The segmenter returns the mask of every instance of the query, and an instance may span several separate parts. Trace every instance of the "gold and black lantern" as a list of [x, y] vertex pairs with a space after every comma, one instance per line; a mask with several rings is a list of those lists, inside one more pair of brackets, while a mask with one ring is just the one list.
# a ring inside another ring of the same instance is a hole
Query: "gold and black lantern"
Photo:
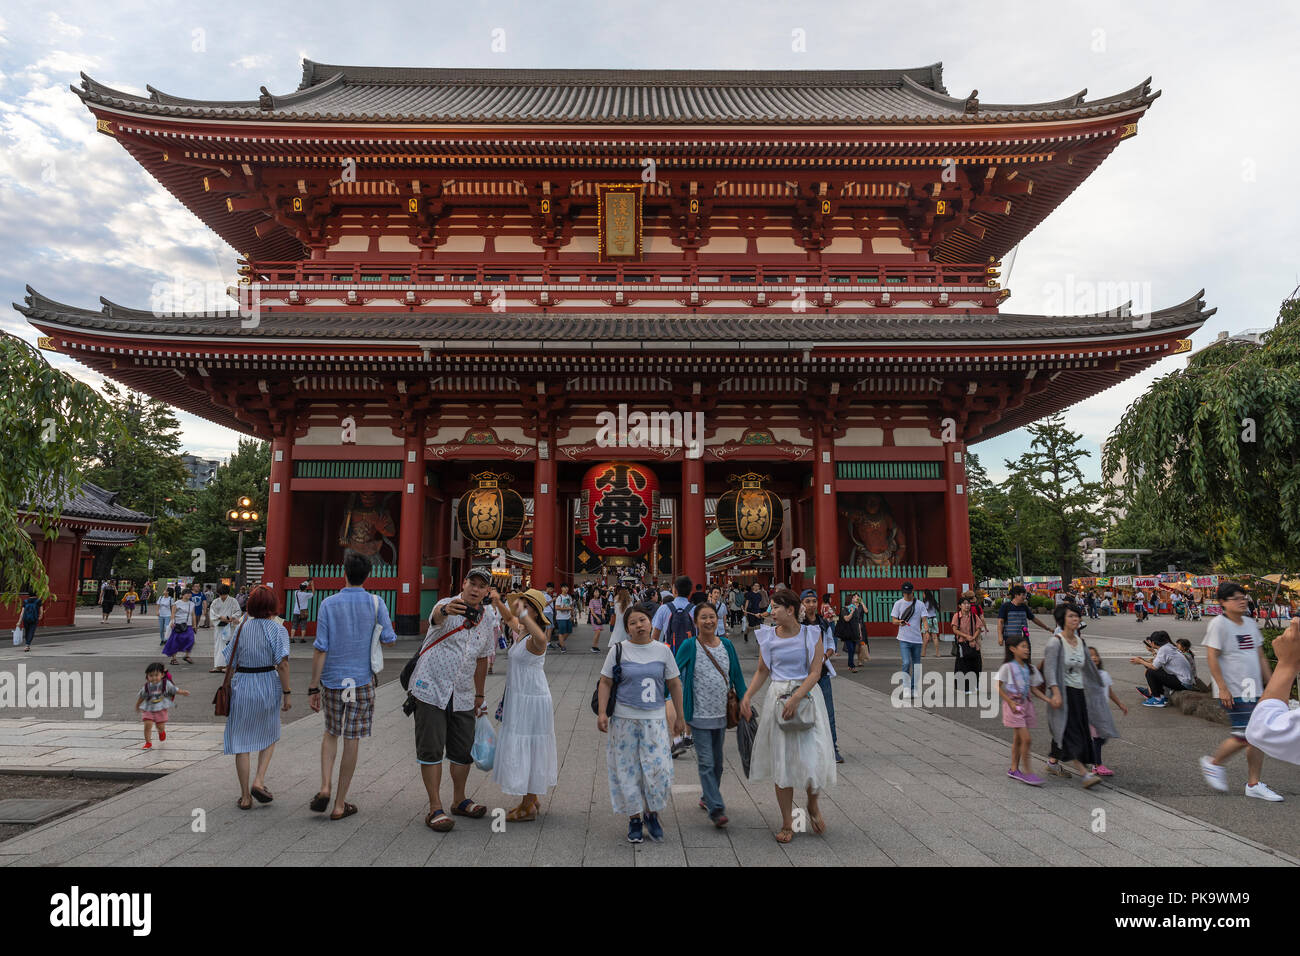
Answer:
[[458, 528], [473, 550], [488, 551], [501, 547], [521, 533], [525, 518], [525, 507], [523, 499], [515, 491], [502, 487], [514, 480], [512, 474], [487, 471], [470, 476], [471, 486], [460, 498], [457, 510]]
[[779, 535], [783, 526], [783, 508], [779, 497], [763, 485], [771, 476], [750, 472], [745, 474], [728, 476], [728, 481], [736, 486], [722, 495], [717, 502], [716, 517], [718, 530], [728, 539], [736, 543], [740, 551], [761, 552], [765, 546]]

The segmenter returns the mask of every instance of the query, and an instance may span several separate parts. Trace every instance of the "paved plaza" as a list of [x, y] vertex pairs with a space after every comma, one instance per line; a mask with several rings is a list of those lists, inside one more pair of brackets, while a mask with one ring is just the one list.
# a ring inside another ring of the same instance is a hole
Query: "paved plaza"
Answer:
[[[861, 674], [836, 679], [834, 691], [841, 750], [847, 759], [822, 806], [829, 830], [823, 837], [801, 832], [788, 847], [773, 840], [779, 817], [772, 787], [745, 782], [730, 733], [723, 791], [731, 824], [717, 831], [696, 806], [699, 790], [693, 753], [676, 760], [673, 806], [664, 814], [665, 843], [626, 844], [626, 820], [611, 813], [602, 736], [588, 705], [603, 656], [589, 653], [589, 630], [580, 625], [566, 656], [551, 651], [545, 664], [555, 704], [560, 779], [536, 823], [499, 823], [458, 818], [453, 832], [437, 835], [423, 825], [426, 801], [414, 758], [412, 722], [400, 712], [404, 694], [393, 679], [405, 650], [389, 654], [388, 682], [377, 694], [375, 736], [364, 743], [349, 801], [361, 808], [357, 816], [335, 823], [305, 807], [317, 786], [321, 716], [301, 713], [307, 650], [295, 644], [293, 682], [298, 718], [286, 724], [267, 781], [275, 802], [241, 812], [232, 759], [220, 754], [220, 728], [206, 702], [186, 702], [166, 743], [140, 752], [138, 723], [19, 719], [0, 724], [0, 756], [10, 766], [59, 767], [61, 751], [84, 765], [93, 759], [174, 772], [0, 844], [1, 865], [694, 865], [1144, 865], [1293, 865], [1295, 857], [1108, 783], [1085, 792], [1076, 780], [1051, 779], [1041, 790], [1016, 784], [1005, 777], [1010, 742], [995, 719], [976, 727], [921, 708], [897, 708]], [[493, 809], [516, 805], [476, 769], [470, 775], [469, 796]], [[1295, 786], [1279, 786], [1289, 803], [1270, 806], [1279, 827], [1294, 819]], [[874, 640], [880, 670], [893, 671], [894, 641]], [[486, 692], [492, 703], [500, 698], [505, 681], [503, 656]], [[737, 641], [747, 675], [755, 668], [756, 647]], [[1118, 632], [1107, 640], [1128, 649], [1126, 632]], [[6, 648], [0, 666], [12, 668], [15, 655]]]

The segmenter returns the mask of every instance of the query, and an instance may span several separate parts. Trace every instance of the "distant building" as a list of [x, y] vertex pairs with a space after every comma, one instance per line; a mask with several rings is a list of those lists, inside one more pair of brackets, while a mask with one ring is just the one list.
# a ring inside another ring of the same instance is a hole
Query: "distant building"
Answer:
[[206, 459], [185, 453], [181, 458], [190, 476], [187, 482], [187, 489], [196, 490], [206, 487], [214, 478], [217, 468], [223, 463], [219, 460]]

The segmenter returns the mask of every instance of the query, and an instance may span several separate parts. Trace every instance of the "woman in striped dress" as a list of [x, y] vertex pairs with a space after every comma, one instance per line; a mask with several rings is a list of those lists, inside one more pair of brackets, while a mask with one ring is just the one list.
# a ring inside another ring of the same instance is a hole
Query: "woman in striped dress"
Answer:
[[[265, 777], [280, 731], [280, 713], [290, 709], [288, 631], [275, 621], [277, 606], [275, 594], [268, 586], [258, 586], [250, 595], [246, 608], [247, 614], [227, 654], [228, 667], [232, 669], [230, 711], [224, 731], [223, 753], [235, 756], [235, 764], [241, 791], [240, 809], [251, 809], [254, 797], [261, 803], [270, 803], [273, 795], [265, 787]], [[258, 752], [256, 773], [250, 785], [250, 752]]]

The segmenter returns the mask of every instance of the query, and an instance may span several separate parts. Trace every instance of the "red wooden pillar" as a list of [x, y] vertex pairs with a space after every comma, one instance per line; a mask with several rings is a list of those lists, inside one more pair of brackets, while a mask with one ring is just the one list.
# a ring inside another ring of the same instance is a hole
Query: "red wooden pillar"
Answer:
[[680, 526], [681, 534], [681, 571], [695, 583], [704, 584], [706, 579], [705, 543], [706, 531], [705, 508], [705, 472], [703, 459], [685, 456], [682, 465], [682, 501]]
[[400, 583], [397, 595], [395, 629], [399, 635], [413, 635], [420, 632], [420, 581], [423, 541], [425, 494], [425, 464], [423, 454], [423, 428], [419, 428], [415, 436], [406, 438], [404, 443], [403, 484], [398, 549], [398, 578]]
[[814, 441], [813, 484], [813, 520], [815, 537], [816, 589], [820, 596], [830, 592], [833, 596], [838, 592], [839, 566], [839, 550], [835, 485], [835, 461], [833, 440], [823, 429], [817, 428]]
[[445, 496], [441, 499], [435, 499], [432, 505], [433, 518], [431, 532], [432, 565], [437, 571], [436, 581], [438, 598], [449, 595], [457, 582], [450, 581], [450, 499]]
[[[805, 556], [805, 568], [808, 563], [815, 563], [815, 553], [812, 548], [806, 547], [809, 543], [805, 532], [802, 500], [797, 495], [791, 499], [791, 533], [792, 547], [796, 549], [803, 549]], [[801, 591], [806, 586], [804, 570], [795, 570], [792, 562], [790, 587], [797, 592]]]
[[270, 482], [267, 512], [266, 549], [264, 559], [263, 583], [275, 589], [278, 599], [282, 601], [285, 590], [284, 584], [288, 571], [288, 559], [292, 506], [292, 495], [290, 489], [293, 468], [292, 463], [292, 442], [293, 426], [291, 421], [285, 431], [288, 436], [272, 440]]
[[948, 486], [945, 496], [949, 574], [955, 588], [960, 588], [959, 592], [971, 589], [974, 585], [969, 528], [968, 492], [964, 462], [966, 453], [964, 442], [945, 444]]
[[533, 527], [533, 588], [544, 589], [547, 583], [556, 581], [557, 494], [556, 489], [557, 468], [554, 460], [548, 456], [545, 460], [540, 458], [535, 464], [533, 495], [534, 504]]

